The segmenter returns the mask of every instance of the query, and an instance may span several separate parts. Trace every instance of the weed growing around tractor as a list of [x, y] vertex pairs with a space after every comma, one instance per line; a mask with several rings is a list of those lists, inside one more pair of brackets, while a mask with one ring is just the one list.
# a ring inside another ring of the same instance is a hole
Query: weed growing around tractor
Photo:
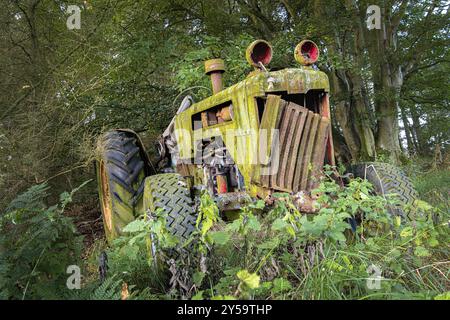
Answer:
[[[151, 222], [142, 219], [136, 220], [126, 227], [127, 235], [116, 240], [109, 253], [111, 269], [109, 275], [122, 278], [137, 298], [142, 295], [155, 299], [407, 299], [415, 298], [430, 299], [448, 296], [449, 250], [448, 215], [422, 201], [417, 202], [415, 219], [402, 222], [400, 218], [391, 218], [386, 208], [393, 201], [371, 194], [372, 186], [366, 181], [355, 179], [344, 189], [333, 181], [324, 181], [316, 191], [323, 193], [319, 199], [322, 209], [315, 215], [302, 214], [285, 194], [276, 194], [277, 201], [268, 207], [262, 200], [252, 203], [242, 209], [238, 219], [226, 224], [219, 216], [217, 207], [206, 193], [201, 198], [196, 229], [186, 242], [178, 242], [164, 226], [164, 214]], [[145, 254], [149, 232], [158, 246], [170, 250], [158, 250], [157, 256], [149, 257]]]
[[[104, 240], [98, 239], [81, 254], [82, 242], [71, 219], [63, 215], [64, 209], [72, 199], [74, 192], [62, 194], [60, 205], [46, 207], [42, 201], [46, 196], [48, 188], [44, 185], [33, 187], [11, 203], [1, 221], [0, 253], [1, 271], [0, 294], [5, 299], [274, 299], [448, 299], [449, 275], [449, 250], [448, 213], [418, 200], [413, 220], [403, 221], [388, 214], [388, 205], [396, 200], [371, 194], [372, 185], [362, 179], [353, 179], [345, 189], [332, 180], [323, 181], [315, 191], [322, 194], [319, 199], [322, 209], [315, 215], [302, 214], [285, 194], [275, 194], [277, 201], [272, 204], [256, 201], [243, 208], [236, 219], [230, 223], [222, 220], [216, 205], [206, 193], [200, 198], [198, 219], [194, 231], [186, 241], [181, 242], [168, 231], [166, 221], [167, 217], [161, 209], [157, 211], [153, 220], [137, 219], [126, 226], [124, 235], [118, 238], [108, 247]], [[66, 285], [66, 266], [75, 264], [80, 266], [82, 277], [80, 290], [69, 290]], [[107, 256], [106, 276], [101, 282], [98, 275], [99, 258], [106, 249]], [[149, 234], [153, 238], [154, 250], [149, 250]]]

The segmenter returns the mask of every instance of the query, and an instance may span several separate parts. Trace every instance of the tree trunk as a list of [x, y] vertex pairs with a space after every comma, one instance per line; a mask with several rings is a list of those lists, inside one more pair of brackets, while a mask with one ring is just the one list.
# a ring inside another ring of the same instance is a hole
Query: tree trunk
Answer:
[[406, 138], [407, 143], [407, 147], [409, 155], [412, 155], [416, 153], [416, 147], [414, 143], [414, 140], [412, 135], [411, 128], [409, 121], [407, 117], [406, 112], [404, 107], [401, 107], [400, 110]]
[[335, 100], [335, 115], [337, 120], [341, 127], [343, 136], [349, 150], [351, 154], [351, 159], [358, 159], [360, 152], [360, 142], [357, 134], [353, 128], [353, 122], [351, 116], [351, 110], [350, 100], [348, 97], [348, 90], [346, 90], [346, 87], [342, 80], [333, 72], [330, 76], [332, 84]]
[[398, 107], [396, 101], [388, 100], [381, 104], [377, 107], [378, 125], [377, 137], [376, 144], [377, 148], [383, 153], [387, 154], [394, 163], [398, 162], [401, 151], [398, 136], [399, 138], [398, 112], [397, 114]]
[[412, 129], [417, 142], [417, 150], [418, 154], [423, 155], [425, 155], [430, 151], [424, 140], [421, 127], [420, 122], [419, 116], [417, 111], [416, 106], [412, 105], [410, 109], [411, 111], [412, 125]]
[[363, 160], [373, 160], [375, 156], [375, 142], [369, 111], [369, 101], [364, 85], [364, 80], [362, 74], [364, 64], [363, 53], [365, 45], [363, 26], [358, 14], [358, 10], [351, 1], [347, 1], [346, 6], [353, 13], [354, 23], [352, 26], [354, 35], [347, 40], [350, 43], [345, 42], [345, 33], [343, 40], [340, 39], [338, 31], [335, 31], [335, 45], [333, 45], [331, 51], [342, 55], [346, 59], [345, 54], [351, 54], [351, 61], [353, 66], [347, 67], [345, 71], [341, 71], [337, 73], [338, 85], [334, 87], [340, 86], [342, 91], [347, 92], [348, 99], [347, 106], [344, 108], [337, 106], [337, 115], [339, 122], [343, 128], [344, 136], [348, 144], [352, 154], [352, 158], [356, 161]]
[[[404, 76], [401, 66], [403, 62], [397, 58], [397, 37], [398, 27], [408, 5], [408, 1], [404, 0], [400, 5], [394, 14], [392, 6], [387, 2], [381, 9], [382, 21], [380, 30], [365, 30], [365, 35], [370, 38], [368, 49], [374, 85], [375, 97], [375, 108], [377, 116], [377, 129], [376, 144], [377, 150], [389, 156], [392, 162], [398, 162], [401, 151], [399, 140], [399, 126], [398, 122], [399, 100], [400, 92], [402, 88]], [[359, 10], [366, 10], [362, 5]]]

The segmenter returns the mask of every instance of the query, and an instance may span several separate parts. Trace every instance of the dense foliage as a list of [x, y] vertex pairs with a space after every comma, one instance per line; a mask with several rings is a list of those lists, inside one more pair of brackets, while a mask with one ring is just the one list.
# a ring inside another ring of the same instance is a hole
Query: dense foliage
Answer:
[[[190, 0], [145, 0], [134, 1], [102, 0], [78, 2], [81, 12], [81, 29], [69, 30], [66, 25], [68, 5], [74, 1], [20, 0], [5, 2], [0, 13], [0, 83], [0, 205], [6, 206], [17, 194], [33, 184], [48, 181], [54, 188], [55, 196], [68, 185], [73, 186], [92, 177], [93, 144], [99, 133], [110, 128], [127, 127], [140, 131], [152, 155], [155, 137], [164, 129], [185, 94], [193, 94], [197, 100], [210, 94], [210, 84], [203, 72], [203, 60], [222, 56], [226, 62], [225, 83], [230, 85], [244, 78], [251, 69], [245, 61], [244, 50], [251, 40], [261, 38], [271, 41], [274, 49], [274, 57], [270, 67], [276, 69], [296, 65], [293, 58], [294, 47], [301, 39], [310, 38], [319, 44], [321, 51], [318, 67], [330, 77], [335, 145], [340, 160], [378, 159], [396, 161], [424, 155], [440, 163], [445, 162], [448, 145], [449, 74], [448, 69], [448, 1], [409, 1], [405, 0], [349, 1], [234, 0], [230, 1]], [[366, 9], [370, 3], [381, 7], [382, 30], [366, 28]]]
[[[395, 196], [388, 198], [372, 195], [372, 186], [366, 181], [354, 179], [344, 188], [332, 180], [324, 181], [316, 191], [321, 194], [319, 201], [322, 207], [318, 214], [311, 216], [299, 212], [285, 194], [276, 194], [277, 201], [271, 205], [257, 201], [242, 209], [239, 218], [228, 224], [219, 217], [217, 207], [206, 193], [201, 197], [197, 229], [187, 242], [181, 243], [169, 233], [165, 226], [165, 216], [158, 210], [153, 221], [141, 219], [135, 220], [126, 227], [127, 235], [117, 239], [109, 249], [97, 243], [83, 260], [79, 260], [80, 239], [69, 220], [60, 214], [73, 193], [61, 195], [61, 204], [47, 209], [40, 202], [47, 188], [44, 184], [32, 188], [12, 202], [2, 222], [1, 247], [2, 280], [0, 287], [3, 298], [132, 299], [169, 299], [180, 298], [203, 299], [438, 299], [448, 298], [449, 254], [448, 211], [442, 211], [422, 201], [417, 201], [412, 222], [388, 215], [386, 207], [395, 201]], [[83, 281], [81, 290], [69, 290], [63, 286], [67, 277], [66, 265], [78, 263], [83, 271]], [[98, 256], [105, 249], [108, 258], [106, 278], [102, 284], [98, 277]], [[20, 229], [21, 238], [14, 232], [4, 232], [7, 228]], [[148, 246], [149, 234], [155, 246]], [[38, 236], [40, 241], [30, 241]], [[350, 223], [354, 217], [357, 224]]]
[[67, 289], [66, 284], [67, 275], [66, 270], [68, 266], [81, 264], [82, 238], [77, 232], [72, 220], [64, 215], [64, 209], [71, 200], [76, 189], [69, 193], [65, 192], [60, 195], [60, 203], [47, 207], [44, 203], [49, 187], [45, 184], [41, 184], [32, 187], [12, 201], [0, 218], [0, 299], [25, 299], [36, 298], [57, 299], [61, 297]]

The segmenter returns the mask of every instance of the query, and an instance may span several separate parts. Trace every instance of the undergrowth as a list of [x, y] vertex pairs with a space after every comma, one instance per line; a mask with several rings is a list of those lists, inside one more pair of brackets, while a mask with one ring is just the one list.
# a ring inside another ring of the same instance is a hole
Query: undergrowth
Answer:
[[[116, 239], [109, 248], [104, 241], [92, 246], [84, 261], [80, 260], [82, 240], [71, 220], [63, 214], [65, 206], [70, 202], [75, 191], [62, 194], [58, 204], [48, 207], [44, 202], [48, 189], [46, 185], [35, 186], [15, 199], [4, 212], [0, 221], [0, 294], [3, 299], [244, 299], [449, 299], [449, 215], [444, 205], [432, 205], [420, 200], [412, 207], [414, 220], [408, 221], [388, 214], [389, 205], [395, 202], [395, 197], [387, 198], [373, 195], [371, 185], [366, 181], [354, 179], [344, 188], [332, 180], [323, 181], [315, 191], [320, 209], [317, 214], [309, 215], [299, 212], [286, 193], [273, 194], [275, 201], [270, 205], [259, 199], [243, 208], [237, 219], [231, 222], [223, 221], [214, 202], [205, 192], [200, 199], [196, 230], [187, 242], [181, 243], [166, 229], [166, 218], [160, 210], [154, 213], [151, 220], [142, 218], [135, 220], [125, 228], [126, 235]], [[80, 265], [83, 274], [81, 289], [70, 290], [66, 287], [67, 265]], [[98, 275], [99, 256], [107, 257], [106, 278], [100, 281]], [[424, 179], [418, 189], [423, 196], [431, 183]]]
[[[371, 185], [366, 181], [354, 179], [344, 189], [332, 180], [323, 182], [316, 191], [321, 209], [316, 215], [307, 215], [299, 212], [285, 193], [273, 194], [277, 201], [270, 207], [260, 199], [243, 208], [238, 218], [230, 223], [225, 223], [211, 198], [206, 193], [201, 196], [196, 231], [186, 243], [178, 243], [165, 228], [165, 217], [159, 212], [155, 221], [139, 219], [127, 226], [128, 235], [116, 241], [110, 250], [109, 256], [114, 276], [118, 275], [133, 287], [135, 296], [156, 299], [404, 299], [430, 299], [448, 297], [449, 255], [448, 213], [419, 200], [415, 204], [412, 222], [388, 215], [387, 207], [396, 200], [373, 195]], [[178, 252], [178, 259], [173, 259], [171, 252]], [[149, 244], [148, 239], [153, 239], [153, 250]], [[350, 220], [355, 222], [352, 230]]]
[[57, 299], [63, 297], [66, 291], [67, 267], [71, 265], [80, 265], [80, 258], [82, 250], [82, 238], [77, 232], [72, 220], [64, 215], [64, 209], [72, 200], [73, 195], [79, 188], [69, 193], [65, 192], [60, 195], [60, 203], [48, 207], [44, 201], [48, 195], [49, 187], [45, 184], [34, 186], [11, 202], [0, 217], [0, 299]]

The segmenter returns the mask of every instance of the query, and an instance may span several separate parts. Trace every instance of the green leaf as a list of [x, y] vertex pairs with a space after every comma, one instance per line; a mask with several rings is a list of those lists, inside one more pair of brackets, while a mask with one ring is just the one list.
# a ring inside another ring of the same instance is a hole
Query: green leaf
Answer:
[[429, 251], [424, 247], [423, 246], [419, 246], [415, 248], [414, 253], [416, 256], [421, 257], [427, 257], [431, 255]]
[[237, 276], [247, 287], [251, 289], [255, 289], [259, 287], [260, 279], [260, 277], [255, 273], [250, 273], [246, 270], [240, 270], [237, 274]]
[[203, 272], [198, 271], [193, 274], [193, 280], [196, 286], [199, 287], [201, 284], [205, 276], [205, 273]]
[[360, 192], [360, 198], [363, 200], [365, 200], [369, 198], [369, 197], [366, 193], [362, 192]]
[[215, 232], [211, 232], [210, 235], [212, 239], [215, 244], [222, 245], [226, 244], [229, 240], [230, 239], [230, 235], [227, 232], [223, 231], [219, 231]]
[[448, 292], [445, 292], [434, 297], [434, 300], [450, 300], [450, 291], [446, 291]]
[[270, 250], [275, 248], [279, 245], [280, 241], [281, 240], [277, 237], [273, 237], [256, 246], [259, 248], [265, 250], [263, 249], [267, 249]]
[[240, 219], [237, 219], [235, 220], [231, 223], [226, 226], [226, 230], [230, 231], [231, 232], [237, 232], [239, 229], [241, 225], [241, 223]]
[[144, 231], [146, 226], [146, 225], [145, 221], [138, 219], [136, 220], [135, 220], [130, 223], [123, 228], [123, 231], [126, 232], [132, 233]]
[[253, 204], [253, 206], [254, 208], [259, 209], [261, 210], [265, 208], [265, 202], [263, 200], [259, 200], [257, 201]]
[[65, 191], [66, 192], [61, 193], [60, 196], [60, 202], [61, 202], [63, 206], [67, 204], [68, 203], [72, 202], [72, 195], [69, 193]]
[[343, 270], [344, 268], [344, 267], [340, 265], [340, 264], [333, 260], [326, 260], [326, 262], [325, 263], [328, 268], [335, 271], [339, 271], [339, 272]]
[[124, 246], [121, 251], [122, 254], [127, 257], [131, 260], [136, 260], [139, 252], [139, 246], [135, 246], [127, 245], [128, 246]]
[[288, 225], [286, 228], [287, 233], [294, 238], [295, 238], [295, 231], [292, 225]]
[[342, 258], [342, 259], [346, 265], [349, 270], [353, 270], [353, 265], [352, 265], [350, 260], [347, 255], [343, 255]]
[[396, 216], [394, 220], [394, 223], [396, 227], [399, 227], [401, 224], [401, 218], [400, 216]]
[[213, 225], [213, 221], [210, 219], [205, 219], [202, 224], [201, 230], [201, 234], [204, 235], [206, 234]]
[[203, 293], [204, 291], [202, 290], [198, 292], [192, 297], [192, 300], [203, 300]]
[[435, 247], [439, 245], [439, 241], [434, 237], [433, 237], [429, 239], [428, 243], [430, 247]]
[[275, 293], [280, 293], [288, 291], [292, 289], [292, 286], [289, 281], [283, 278], [277, 278], [273, 280], [273, 285], [272, 292]]
[[333, 240], [338, 241], [345, 242], [346, 240], [345, 236], [342, 232], [338, 231], [333, 231], [329, 233], [329, 235]]
[[133, 245], [138, 241], [142, 239], [143, 239], [147, 238], [147, 234], [145, 233], [138, 233], [138, 234], [129, 240], [129, 245]]
[[426, 212], [434, 208], [431, 205], [424, 201], [417, 199], [414, 202], [414, 206], [418, 208], [420, 210], [422, 210]]
[[233, 296], [229, 295], [219, 295], [211, 297], [211, 300], [235, 300], [237, 299]]
[[287, 222], [280, 218], [277, 218], [272, 224], [272, 230], [276, 231], [284, 229], [288, 224]]
[[255, 216], [251, 215], [253, 216], [249, 216], [248, 223], [248, 228], [253, 230], [255, 231], [259, 231], [261, 228], [261, 226], [258, 220]]
[[413, 231], [412, 227], [408, 227], [410, 226], [403, 228], [401, 232], [400, 231], [400, 236], [403, 238], [407, 237], [412, 236], [413, 232]]

